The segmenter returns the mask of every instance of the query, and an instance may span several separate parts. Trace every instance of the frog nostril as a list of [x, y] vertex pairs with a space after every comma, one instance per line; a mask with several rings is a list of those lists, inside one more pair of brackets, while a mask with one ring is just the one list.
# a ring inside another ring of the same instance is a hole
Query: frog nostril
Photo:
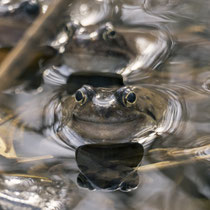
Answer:
[[112, 111], [111, 111], [113, 108], [115, 104], [115, 102], [114, 98], [110, 97], [102, 97], [98, 95], [97, 95], [92, 99], [94, 106], [94, 108], [97, 113], [97, 115], [101, 117], [102, 118], [109, 118], [111, 115]]

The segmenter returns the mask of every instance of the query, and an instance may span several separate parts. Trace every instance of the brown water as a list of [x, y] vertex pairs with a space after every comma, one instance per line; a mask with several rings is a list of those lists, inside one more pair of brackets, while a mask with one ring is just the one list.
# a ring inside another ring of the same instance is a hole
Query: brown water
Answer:
[[[78, 0], [69, 9], [71, 21], [81, 25], [77, 37], [83, 38], [96, 35], [97, 29], [106, 23], [124, 38], [126, 44], [121, 46], [123, 53], [119, 54], [111, 50], [107, 54], [103, 50], [110, 44], [95, 45], [91, 42], [82, 47], [70, 36], [70, 45], [66, 45], [68, 36], [64, 31], [59, 32], [58, 37], [50, 43], [61, 53], [58, 61], [53, 61], [46, 66], [41, 64], [42, 79], [41, 84], [33, 86], [31, 82], [26, 82], [3, 92], [1, 98], [1, 105], [12, 110], [13, 119], [18, 115], [21, 122], [19, 126], [10, 123], [12, 120], [2, 123], [0, 132], [7, 136], [13, 133], [14, 128], [18, 128], [12, 140], [15, 144], [16, 155], [12, 147], [8, 147], [4, 142], [6, 138], [1, 136], [1, 155], [8, 157], [27, 157], [42, 156], [45, 161], [46, 167], [41, 160], [36, 161], [18, 162], [2, 158], [1, 171], [14, 175], [0, 175], [0, 209], [58, 209], [118, 209], [165, 210], [185, 209], [196, 210], [210, 209], [210, 170], [210, 75], [209, 71], [210, 65], [209, 55], [210, 51], [209, 13], [210, 5], [208, 0], [194, 1], [165, 0], [89, 1]], [[136, 136], [135, 141], [142, 144], [145, 149], [142, 164], [136, 169], [139, 174], [139, 184], [137, 188], [128, 192], [100, 190], [92, 191], [78, 186], [77, 181], [79, 170], [74, 159], [74, 148], [86, 142], [75, 136], [73, 132], [68, 130], [63, 131], [62, 137], [69, 139], [67, 145], [57, 134], [59, 127], [59, 100], [70, 73], [80, 71], [113, 72], [123, 74], [125, 85], [142, 86], [159, 91], [168, 101], [165, 117], [155, 130], [147, 136]], [[20, 143], [18, 139], [21, 131], [21, 125], [25, 125], [24, 140]], [[1, 0], [0, 7], [14, 6], [12, 2]], [[50, 1], [41, 1], [43, 13]], [[28, 178], [22, 174], [31, 174]], [[48, 177], [46, 181], [43, 177]]]

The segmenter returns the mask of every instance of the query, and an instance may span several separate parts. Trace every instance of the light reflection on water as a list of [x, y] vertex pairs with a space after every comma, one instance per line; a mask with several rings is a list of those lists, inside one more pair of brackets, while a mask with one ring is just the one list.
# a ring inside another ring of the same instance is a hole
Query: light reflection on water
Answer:
[[[209, 32], [208, 13], [210, 6], [208, 0], [198, 1], [181, 1], [177, 0], [169, 1], [155, 1], [151, 0], [137, 1], [92, 1], [90, 4], [82, 0], [77, 2], [68, 10], [72, 20], [80, 24], [84, 33], [94, 32], [101, 25], [108, 22], [118, 27], [131, 51], [132, 56], [127, 60], [117, 57], [107, 56], [107, 52], [98, 56], [97, 52], [79, 46], [76, 50], [81, 49], [75, 54], [70, 50], [64, 57], [62, 61], [70, 61], [60, 65], [55, 65], [46, 69], [43, 74], [45, 84], [42, 91], [36, 95], [24, 94], [9, 95], [7, 100], [11, 103], [13, 109], [34, 98], [39, 110], [36, 115], [36, 128], [41, 130], [44, 125], [53, 123], [54, 119], [50, 116], [57, 117], [54, 113], [59, 106], [49, 102], [53, 95], [62, 90], [56, 90], [65, 85], [68, 75], [78, 70], [110, 71], [123, 73], [126, 84], [149, 86], [162, 92], [169, 100], [165, 118], [156, 130], [158, 137], [155, 141], [153, 135], [138, 142], [149, 141], [142, 166], [162, 161], [182, 161], [192, 157], [210, 155], [210, 149], [210, 91]], [[110, 193], [88, 191], [80, 188], [75, 191], [81, 200], [77, 201], [75, 209], [140, 209], [145, 210], [152, 209], [156, 210], [169, 209], [185, 209], [195, 210], [209, 209], [210, 188], [209, 175], [209, 159], [160, 170], [158, 169], [140, 173], [140, 185], [137, 190], [127, 193], [116, 192]], [[41, 155], [52, 151], [57, 156], [74, 156], [72, 150], [69, 154], [65, 144], [52, 144], [47, 141], [43, 141], [38, 151], [34, 151], [43, 133], [46, 139], [52, 136], [57, 139], [56, 131], [60, 128], [57, 124], [51, 129], [44, 127], [41, 134], [35, 134], [29, 130], [25, 134], [29, 141], [22, 145], [22, 151], [27, 150]], [[21, 120], [27, 124], [33, 125], [29, 117], [33, 117], [31, 109], [27, 108]], [[43, 123], [42, 113], [40, 113], [44, 107], [46, 111], [49, 118], [43, 118], [48, 121]], [[0, 5], [4, 5], [10, 2], [2, 1]], [[73, 174], [71, 178], [76, 183]], [[58, 46], [63, 43], [55, 42]], [[148, 36], [155, 36], [148, 40]], [[15, 112], [19, 112], [18, 108]], [[127, 49], [122, 52], [125, 53]]]

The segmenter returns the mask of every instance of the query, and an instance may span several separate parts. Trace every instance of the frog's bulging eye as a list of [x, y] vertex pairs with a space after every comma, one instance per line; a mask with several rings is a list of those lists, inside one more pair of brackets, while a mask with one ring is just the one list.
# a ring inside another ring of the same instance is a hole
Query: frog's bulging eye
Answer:
[[134, 92], [131, 92], [127, 93], [124, 97], [124, 101], [123, 99], [124, 104], [128, 107], [136, 102], [136, 94]]
[[109, 30], [104, 32], [103, 37], [105, 40], [112, 39], [114, 39], [116, 36], [116, 31], [111, 29]]
[[115, 38], [116, 34], [116, 31], [112, 30], [109, 30], [107, 33], [108, 38]]
[[135, 93], [132, 92], [128, 94], [126, 100], [130, 103], [134, 103], [136, 101], [136, 97]]
[[85, 103], [86, 99], [86, 95], [80, 90], [76, 90], [78, 91], [75, 93], [75, 100], [81, 104], [81, 105]]

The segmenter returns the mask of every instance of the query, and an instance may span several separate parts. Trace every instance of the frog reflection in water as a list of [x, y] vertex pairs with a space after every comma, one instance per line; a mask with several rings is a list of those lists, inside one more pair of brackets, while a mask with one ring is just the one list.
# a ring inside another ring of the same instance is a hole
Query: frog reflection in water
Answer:
[[69, 41], [65, 47], [65, 52], [63, 58], [65, 63], [78, 71], [79, 70], [84, 70], [84, 65], [87, 70], [94, 70], [98, 71], [98, 63], [100, 63], [100, 68], [105, 69], [111, 71], [114, 69], [120, 69], [126, 65], [131, 57], [133, 52], [131, 52], [122, 36], [116, 32], [111, 24], [102, 25], [96, 29], [92, 27], [85, 28], [77, 24], [72, 24], [72, 23], [68, 25], [69, 37], [70, 37]]
[[145, 27], [143, 26], [134, 28], [126, 26], [113, 26], [110, 22], [102, 25], [82, 27], [80, 24], [70, 23], [67, 27], [69, 34], [69, 40], [65, 47], [65, 52], [63, 58], [65, 63], [78, 71], [78, 70], [83, 71], [85, 65], [85, 70], [98, 71], [98, 63], [100, 63], [100, 69], [101, 71], [105, 70], [117, 72], [125, 74], [143, 68], [153, 68], [158, 63], [162, 62], [167, 54], [171, 44], [168, 37], [161, 31], [154, 27]]

